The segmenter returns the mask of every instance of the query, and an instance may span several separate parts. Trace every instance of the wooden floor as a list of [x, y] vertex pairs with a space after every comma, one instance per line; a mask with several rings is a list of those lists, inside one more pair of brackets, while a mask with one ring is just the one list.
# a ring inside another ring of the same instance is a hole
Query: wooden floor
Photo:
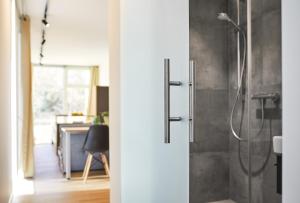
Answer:
[[34, 180], [32, 180], [33, 189], [31, 194], [23, 194], [21, 193], [16, 195], [13, 200], [13, 203], [95, 203], [109, 203], [109, 180], [104, 178], [101, 179], [97, 178], [90, 178], [85, 185], [82, 180], [77, 177], [82, 175], [80, 174], [72, 174], [75, 178], [69, 181], [65, 179], [59, 169], [57, 162], [58, 161], [52, 146], [50, 145], [37, 145], [35, 148], [35, 161], [36, 171]]
[[83, 191], [73, 192], [61, 193], [57, 193], [34, 195], [29, 195], [16, 197], [13, 202], [14, 203], [109, 203], [109, 190], [100, 190], [96, 191]]

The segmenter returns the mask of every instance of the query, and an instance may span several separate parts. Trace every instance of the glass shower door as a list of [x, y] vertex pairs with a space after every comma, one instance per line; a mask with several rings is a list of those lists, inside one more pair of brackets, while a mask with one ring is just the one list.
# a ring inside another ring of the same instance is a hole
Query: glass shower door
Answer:
[[[195, 119], [195, 129], [194, 142], [190, 144], [190, 203], [202, 203], [226, 200], [230, 202], [245, 203], [281, 203], [280, 184], [280, 163], [281, 157], [274, 154], [272, 147], [272, 137], [281, 135], [281, 105], [280, 101], [281, 89], [281, 58], [280, 35], [281, 31], [280, 18], [281, 5], [280, 0], [226, 0], [220, 1], [190, 0], [190, 58], [195, 61], [196, 67]], [[246, 64], [243, 72], [243, 63]]]
[[249, 156], [251, 161], [251, 203], [264, 203], [268, 202], [277, 203], [281, 203], [281, 176], [280, 172], [281, 166], [280, 164], [281, 156], [274, 153], [272, 145], [273, 137], [282, 135], [281, 102], [281, 84], [282, 80], [281, 65], [281, 0], [248, 0], [251, 7], [251, 18], [248, 22], [251, 27], [251, 34], [248, 34], [248, 40], [251, 45], [250, 58], [251, 62], [250, 75], [250, 84], [251, 98], [249, 102], [250, 108], [250, 137], [251, 148]]

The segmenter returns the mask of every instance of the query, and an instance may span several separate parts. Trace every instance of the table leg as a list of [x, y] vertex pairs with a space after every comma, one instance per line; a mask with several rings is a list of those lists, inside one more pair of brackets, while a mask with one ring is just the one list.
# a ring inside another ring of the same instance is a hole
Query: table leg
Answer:
[[67, 179], [71, 179], [71, 146], [70, 133], [66, 133], [66, 147], [65, 145], [66, 153], [66, 177]]

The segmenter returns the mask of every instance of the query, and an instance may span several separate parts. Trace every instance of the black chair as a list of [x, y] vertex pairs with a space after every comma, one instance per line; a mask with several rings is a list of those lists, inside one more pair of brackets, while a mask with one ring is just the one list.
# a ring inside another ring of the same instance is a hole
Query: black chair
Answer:
[[[84, 182], [86, 182], [88, 177], [91, 166], [93, 160], [101, 161], [102, 162], [107, 176], [110, 177], [110, 173], [107, 159], [105, 153], [105, 152], [109, 150], [109, 130], [108, 126], [104, 125], [91, 125], [89, 129], [84, 142], [83, 146], [83, 150], [87, 152], [88, 154], [84, 170], [83, 175]], [[99, 155], [99, 158], [96, 156]]]

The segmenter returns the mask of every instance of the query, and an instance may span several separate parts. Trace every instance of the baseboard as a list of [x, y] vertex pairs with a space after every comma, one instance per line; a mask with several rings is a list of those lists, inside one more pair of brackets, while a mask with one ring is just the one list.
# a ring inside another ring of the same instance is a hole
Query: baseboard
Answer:
[[13, 203], [13, 194], [11, 192], [10, 197], [8, 203]]

